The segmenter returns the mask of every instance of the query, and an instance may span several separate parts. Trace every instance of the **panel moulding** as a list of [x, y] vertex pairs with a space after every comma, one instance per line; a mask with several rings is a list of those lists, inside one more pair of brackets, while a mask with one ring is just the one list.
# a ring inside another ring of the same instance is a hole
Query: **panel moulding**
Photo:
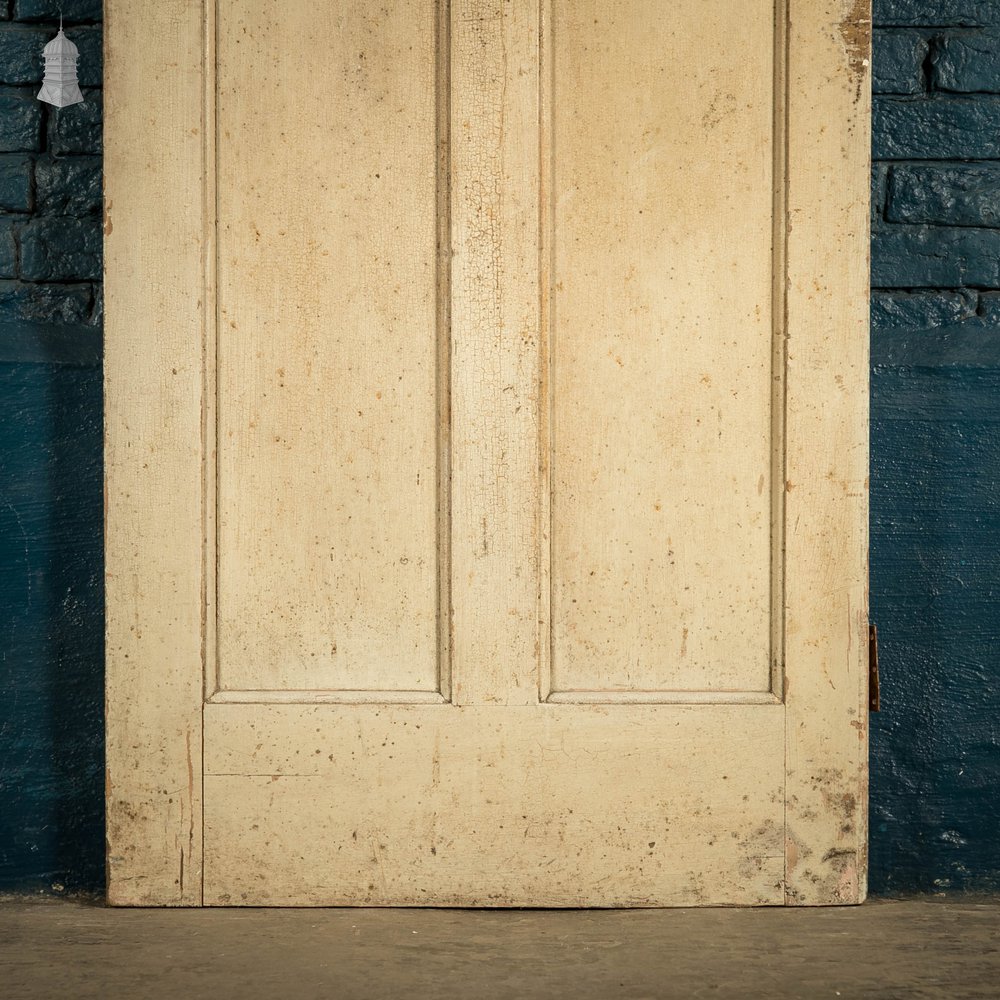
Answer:
[[221, 675], [218, 632], [219, 583], [219, 530], [218, 497], [220, 438], [217, 374], [219, 359], [220, 306], [218, 293], [220, 209], [218, 195], [218, 28], [222, 0], [204, 0], [204, 103], [201, 133], [203, 137], [205, 218], [211, 221], [204, 240], [203, 267], [204, 310], [202, 435], [210, 444], [203, 469], [204, 527], [202, 657], [205, 701], [216, 703], [364, 703], [371, 702], [432, 704], [449, 702], [451, 697], [450, 616], [450, 370], [451, 348], [451, 162], [450, 112], [451, 100], [451, 0], [437, 0], [436, 9], [436, 207], [437, 303], [436, 307], [438, 542], [437, 598], [438, 610], [437, 691], [384, 690], [380, 691], [339, 690], [227, 690]]
[[540, 542], [541, 584], [539, 598], [539, 698], [543, 703], [642, 703], [685, 704], [729, 703], [762, 704], [784, 701], [784, 543], [786, 347], [787, 309], [786, 305], [788, 41], [788, 0], [774, 1], [772, 254], [771, 461], [770, 491], [771, 507], [770, 584], [771, 631], [769, 687], [765, 690], [730, 691], [646, 690], [625, 691], [557, 690], [553, 682], [553, 571], [552, 560], [553, 404], [552, 379], [554, 248], [554, 157], [552, 95], [554, 91], [553, 28], [552, 9], [557, 0], [541, 0], [539, 7], [540, 94], [539, 99], [540, 240], [538, 261], [542, 386], [539, 421], [543, 479]]

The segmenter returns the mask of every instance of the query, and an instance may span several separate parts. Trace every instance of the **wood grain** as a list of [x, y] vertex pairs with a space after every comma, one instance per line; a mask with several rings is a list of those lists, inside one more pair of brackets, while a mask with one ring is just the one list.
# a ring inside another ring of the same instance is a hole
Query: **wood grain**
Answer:
[[453, 700], [459, 704], [529, 704], [537, 701], [543, 623], [539, 623], [540, 442], [539, 438], [538, 155], [538, 9], [535, 0], [512, 4], [491, 0], [453, 0], [451, 5], [452, 47], [452, 288], [452, 438], [451, 467], [453, 618]]
[[865, 897], [867, 873], [868, 395], [868, 255], [870, 123], [869, 118], [869, 62], [870, 6], [864, 2], [790, 0], [788, 9], [787, 356], [785, 540], [786, 593], [785, 634], [787, 902], [797, 904], [860, 902]]
[[203, 132], [203, 17], [200, 5], [168, 0], [137, 13], [121, 0], [106, 3], [105, 176], [105, 318], [106, 658], [107, 862], [109, 902], [119, 905], [198, 905], [201, 901], [201, 727], [204, 593], [203, 538], [205, 444], [202, 422], [206, 304], [203, 283], [207, 248]]

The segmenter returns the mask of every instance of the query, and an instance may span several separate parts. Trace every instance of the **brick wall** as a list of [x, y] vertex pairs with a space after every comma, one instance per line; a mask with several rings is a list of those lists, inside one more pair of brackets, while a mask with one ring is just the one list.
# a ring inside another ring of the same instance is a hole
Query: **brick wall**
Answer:
[[872, 726], [871, 835], [872, 889], [877, 891], [1000, 888], [1000, 479], [1000, 0], [876, 0], [874, 40], [872, 310], [872, 612], [882, 637], [883, 711]]
[[[100, 0], [0, 0], [0, 889], [55, 891], [98, 890], [103, 884], [103, 641], [101, 327], [101, 53]], [[57, 111], [35, 100], [42, 72], [41, 49], [56, 32], [61, 5], [68, 36], [78, 45], [85, 103]]]
[[[101, 97], [102, 69], [101, 0], [0, 0], [0, 259], [0, 322], [11, 321], [99, 325], [101, 314]], [[63, 12], [65, 33], [80, 49], [79, 77], [86, 103], [58, 110], [35, 100], [42, 74], [41, 50], [57, 29], [60, 8]]]

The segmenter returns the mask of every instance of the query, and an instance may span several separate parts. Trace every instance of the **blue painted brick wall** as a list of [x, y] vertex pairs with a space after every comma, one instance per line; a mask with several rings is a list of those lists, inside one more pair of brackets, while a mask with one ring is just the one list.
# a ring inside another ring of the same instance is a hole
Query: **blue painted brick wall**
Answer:
[[1000, 339], [1000, 0], [876, 0], [873, 62], [872, 413], [872, 615], [880, 628], [884, 711], [872, 722], [871, 881], [873, 892], [1000, 888]]
[[[7, 17], [0, 19], [0, 205], [4, 214], [0, 237], [0, 322], [13, 321], [97, 323], [100, 316], [101, 238], [99, 160], [101, 149], [101, 103], [102, 57], [100, 24], [89, 23], [100, 16], [100, 3], [62, 3], [67, 34], [80, 48], [80, 77], [86, 99], [84, 104], [57, 110], [35, 100], [42, 73], [41, 51], [57, 25], [47, 19], [60, 5], [30, 0], [14, 0], [14, 4], [0, 2]], [[54, 284], [64, 288], [73, 307], [52, 310]]]
[[[101, 2], [0, 0], [0, 889], [62, 891], [103, 886], [103, 609], [100, 318], [101, 242]], [[41, 48], [55, 33], [61, 6], [67, 35], [78, 45], [86, 104], [57, 111], [35, 100], [42, 73]]]
[[[996, 591], [1000, 564], [1000, 0], [876, 0], [874, 46], [872, 389], [872, 613], [880, 625], [885, 709], [872, 723], [871, 878], [873, 891], [1000, 888], [1000, 615]], [[100, 287], [100, 1], [0, 0], [0, 889], [94, 889], [103, 885]], [[86, 105], [55, 112], [34, 100], [41, 66], [36, 50], [54, 32], [60, 6], [81, 53]]]

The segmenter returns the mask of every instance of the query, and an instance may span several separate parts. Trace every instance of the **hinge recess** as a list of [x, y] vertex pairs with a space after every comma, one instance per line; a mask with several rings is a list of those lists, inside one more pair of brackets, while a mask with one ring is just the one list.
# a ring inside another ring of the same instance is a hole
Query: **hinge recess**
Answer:
[[880, 712], [880, 692], [877, 625], [869, 624], [869, 709], [873, 712]]

